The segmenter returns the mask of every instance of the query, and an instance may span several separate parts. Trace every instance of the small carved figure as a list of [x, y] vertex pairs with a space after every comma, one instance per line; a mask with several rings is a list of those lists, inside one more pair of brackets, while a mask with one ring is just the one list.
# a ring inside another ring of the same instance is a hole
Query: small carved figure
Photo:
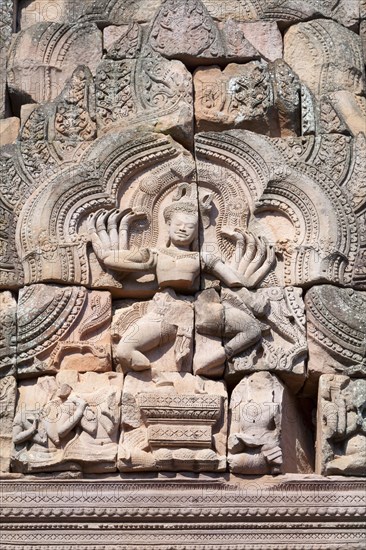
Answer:
[[364, 475], [366, 464], [366, 379], [351, 379], [342, 375], [325, 374], [320, 377], [319, 389], [317, 429], [317, 473], [325, 475]]
[[20, 407], [14, 418], [13, 437], [15, 448], [14, 463], [16, 467], [30, 471], [52, 469], [53, 471], [58, 470], [70, 469], [71, 465], [63, 463], [63, 450], [67, 442], [71, 440], [74, 435], [73, 431], [82, 419], [87, 403], [75, 395], [71, 396], [72, 389], [68, 384], [64, 384], [57, 390], [55, 380], [48, 377], [38, 385], [44, 390], [52, 391], [54, 396], [43, 407], [27, 410], [27, 405]]
[[265, 474], [269, 473], [276, 474], [280, 473], [283, 460], [280, 437], [281, 431], [281, 415], [282, 387], [275, 377], [265, 372], [259, 372], [244, 378], [234, 390], [232, 396], [230, 405], [231, 419], [231, 427], [228, 442], [228, 459], [231, 471], [238, 473], [251, 474]]
[[13, 439], [15, 447], [12, 463], [14, 471], [58, 471], [75, 469], [90, 473], [116, 470], [117, 441], [120, 416], [120, 406], [123, 375], [116, 373], [100, 373], [89, 372], [82, 374], [70, 370], [52, 377], [42, 377], [34, 384], [21, 384], [20, 389], [20, 399], [13, 425]]

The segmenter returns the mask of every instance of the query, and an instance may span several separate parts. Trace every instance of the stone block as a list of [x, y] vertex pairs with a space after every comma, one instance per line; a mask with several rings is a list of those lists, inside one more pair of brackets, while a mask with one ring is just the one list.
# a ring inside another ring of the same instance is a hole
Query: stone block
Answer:
[[284, 59], [307, 87], [314, 96], [316, 101], [317, 133], [349, 133], [353, 135], [365, 130], [366, 105], [365, 94], [365, 75], [361, 44], [361, 39], [357, 34], [330, 20], [316, 20], [292, 26], [286, 33], [284, 40]]
[[102, 26], [109, 24], [120, 25], [127, 24], [131, 21], [150, 21], [153, 17], [156, 10], [159, 6], [162, 0], [122, 0], [89, 0], [85, 2], [78, 2], [74, 0], [19, 0], [19, 23], [21, 29], [25, 29], [37, 23], [48, 22], [76, 23], [79, 22], [95, 22]]
[[132, 303], [121, 301], [115, 309], [112, 326], [113, 352], [116, 370], [124, 372], [149, 370], [153, 368], [160, 372], [191, 372], [192, 368], [194, 313], [192, 299], [175, 293], [171, 288], [157, 293], [150, 301]]
[[254, 61], [244, 65], [230, 64], [222, 71], [217, 67], [201, 67], [194, 74], [195, 104], [195, 115], [198, 131], [216, 131], [234, 128], [240, 128], [274, 137], [299, 135], [301, 115], [300, 104], [300, 84], [296, 76], [282, 60], [278, 60], [274, 63], [266, 64], [262, 62]]
[[[242, 33], [241, 42], [243, 42], [243, 37], [252, 45], [256, 52], [264, 59], [272, 62], [283, 57], [283, 45], [282, 36], [279, 30], [277, 23], [273, 21], [241, 22], [229, 20], [225, 24], [224, 31], [224, 35], [226, 35], [226, 42], [230, 39], [232, 39], [232, 31], [239, 33]], [[227, 57], [230, 57], [230, 51], [228, 47]], [[235, 24], [234, 28], [230, 27]]]
[[6, 376], [0, 379], [0, 472], [2, 473], [9, 472], [11, 455], [13, 446], [13, 422], [15, 410], [15, 406], [17, 397], [17, 384], [14, 376]]
[[55, 23], [39, 23], [14, 35], [8, 54], [7, 76], [11, 103], [14, 114], [18, 114], [22, 105], [27, 103], [52, 101], [60, 94], [66, 81], [70, 78], [77, 65], [86, 64], [94, 75], [102, 56], [102, 34], [95, 24], [89, 23], [70, 25]]
[[[208, 254], [209, 258], [220, 257], [226, 265], [231, 265], [244, 279], [246, 288], [289, 286], [307, 286], [311, 284], [324, 283], [347, 285], [357, 284], [358, 288], [364, 288], [366, 271], [365, 267], [364, 206], [366, 199], [363, 182], [364, 136], [354, 141], [344, 136], [329, 136], [270, 140], [266, 137], [242, 130], [205, 133], [195, 135], [195, 149], [200, 198], [211, 196], [206, 223], [200, 234], [201, 254]], [[214, 285], [215, 275], [203, 271], [204, 285]], [[261, 261], [248, 266], [255, 256], [257, 250]], [[350, 174], [345, 185], [341, 183], [346, 174]], [[355, 164], [349, 161], [349, 155], [358, 160]]]
[[122, 429], [118, 452], [118, 469], [123, 472], [166, 470], [170, 471], [223, 471], [226, 467], [227, 392], [223, 381], [211, 381], [191, 374], [150, 372], [127, 374], [124, 384], [122, 402]]
[[20, 127], [20, 119], [16, 117], [8, 117], [10, 118], [0, 119], [0, 147], [5, 145], [14, 143], [17, 140]]
[[331, 18], [335, 19], [340, 23], [348, 27], [356, 28], [360, 15], [360, 6], [358, 0], [313, 0], [308, 0], [304, 2], [301, 0], [228, 0], [221, 2], [214, 0], [204, 0], [205, 5], [210, 14], [214, 19], [223, 20], [230, 18], [240, 21], [274, 20], [280, 23], [281, 27], [286, 27], [296, 22], [303, 21], [313, 18]]
[[17, 326], [17, 304], [11, 292], [7, 291], [0, 292], [0, 378], [16, 372], [16, 348]]
[[14, 4], [13, 0], [2, 0], [0, 11], [0, 119], [10, 116], [11, 114], [8, 97], [6, 81], [7, 53], [10, 43], [13, 29], [14, 15]]
[[18, 377], [34, 377], [50, 373], [54, 374], [60, 371], [93, 372], [111, 371], [111, 344], [110, 333], [111, 311], [111, 301], [110, 294], [105, 291], [91, 291], [81, 287], [73, 287], [39, 284], [20, 289], [19, 296], [17, 346], [17, 354], [19, 361]]
[[316, 466], [316, 473], [323, 475], [337, 475], [364, 476], [366, 464], [366, 428], [365, 415], [366, 393], [366, 379], [352, 379], [346, 376], [335, 374], [325, 374], [320, 377], [319, 384], [317, 419]]
[[231, 396], [229, 414], [228, 460], [230, 471], [237, 474], [254, 475], [289, 473], [311, 473], [313, 469], [313, 445], [294, 399], [286, 387], [278, 380], [276, 376], [266, 372], [259, 372], [245, 377], [234, 389]]
[[82, 374], [74, 371], [61, 371], [55, 376], [44, 376], [36, 380], [21, 382], [19, 386], [19, 398], [14, 420], [13, 435], [14, 447], [12, 457], [12, 471], [28, 473], [34, 472], [81, 471], [88, 473], [104, 473], [116, 470], [117, 443], [120, 417], [120, 409], [123, 375], [116, 373], [101, 373], [89, 372]]
[[200, 0], [194, 0], [189, 3], [182, 0], [164, 1], [158, 10], [152, 23], [149, 38], [149, 42], [153, 50], [169, 58], [179, 59], [186, 63], [192, 62], [198, 58], [211, 61], [224, 56], [225, 48], [220, 31], [204, 5]]
[[315, 392], [320, 375], [325, 374], [340, 374], [353, 377], [357, 376], [366, 377], [366, 293], [352, 289], [344, 289], [328, 285], [312, 287], [306, 294], [307, 337], [309, 345], [309, 359], [308, 366], [309, 380], [306, 385]]
[[[123, 59], [118, 61], [111, 59], [104, 60], [97, 68], [96, 81], [96, 111], [98, 135], [102, 135], [106, 133], [135, 128], [144, 131], [153, 131], [171, 134], [175, 138], [189, 148], [192, 148], [193, 128], [193, 103], [192, 78], [189, 72], [180, 61], [169, 61], [158, 55], [145, 56], [141, 54], [137, 59]], [[109, 53], [111, 57], [125, 56], [119, 48], [118, 53]]]

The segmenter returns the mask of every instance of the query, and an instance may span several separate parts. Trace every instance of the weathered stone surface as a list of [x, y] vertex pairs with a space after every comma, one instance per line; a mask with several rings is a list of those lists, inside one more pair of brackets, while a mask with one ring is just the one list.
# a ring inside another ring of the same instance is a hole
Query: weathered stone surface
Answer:
[[167, 57], [180, 59], [187, 64], [200, 64], [204, 62], [215, 62], [226, 63], [230, 60], [246, 61], [263, 58], [273, 60], [282, 56], [282, 38], [276, 23], [266, 22], [241, 23], [235, 20], [230, 19], [218, 24], [211, 18], [203, 3], [198, 0], [187, 2], [183, 0], [170, 0], [162, 3], [152, 24], [148, 41], [152, 49]]
[[363, 55], [364, 63], [366, 66], [366, 20], [360, 22], [360, 34], [362, 47], [362, 51]]
[[[96, 82], [96, 111], [98, 130], [98, 134], [102, 135], [107, 132], [136, 127], [145, 130], [171, 133], [173, 137], [188, 147], [192, 146], [193, 127], [192, 82], [191, 75], [180, 61], [168, 61], [158, 54], [147, 55], [143, 51], [137, 59], [123, 58], [129, 54], [121, 46], [112, 49], [108, 56], [112, 58], [104, 61], [97, 67]], [[113, 60], [117, 57], [122, 60]]]
[[[95, 284], [99, 288], [112, 288], [130, 297], [133, 288], [138, 299], [150, 294], [156, 287], [153, 276], [148, 285], [146, 279], [140, 283], [132, 272], [123, 277], [107, 273], [87, 245], [90, 240], [87, 227], [88, 214], [102, 208], [113, 209], [123, 198], [122, 211], [129, 204], [129, 208], [142, 209], [151, 220], [156, 213], [162, 228], [165, 224], [160, 201], [155, 202], [154, 195], [150, 190], [154, 184], [158, 196], [162, 198], [168, 189], [174, 195], [176, 185], [183, 179], [189, 181], [194, 173], [194, 164], [190, 154], [169, 138], [154, 134], [135, 134], [124, 132], [109, 135], [94, 142], [76, 139], [49, 142], [44, 140], [44, 129], [45, 117], [36, 108], [22, 130], [22, 142], [11, 153], [4, 151], [1, 183], [4, 200], [4, 209], [7, 213], [4, 226], [4, 251], [2, 256], [3, 276], [2, 282], [6, 285], [22, 280], [22, 269], [17, 256], [24, 259], [24, 275], [27, 283], [50, 281], [66, 284]], [[165, 229], [160, 235], [156, 228], [151, 234], [147, 226], [147, 220], [141, 220], [129, 237], [129, 246], [156, 246], [159, 237], [159, 246], [166, 237]], [[116, 178], [121, 162], [126, 164], [123, 178]], [[138, 177], [140, 190], [134, 195], [135, 177]], [[13, 220], [22, 220], [18, 225], [20, 232], [16, 235], [16, 224]], [[52, 263], [46, 258], [52, 248]], [[153, 167], [155, 160], [161, 164]], [[148, 150], [148, 156], [141, 153]]]
[[86, 64], [94, 75], [102, 56], [102, 34], [95, 24], [90, 23], [70, 25], [55, 23], [39, 23], [14, 35], [8, 56], [7, 76], [12, 107], [14, 114], [19, 113], [21, 105], [26, 103], [51, 101], [57, 97], [61, 92], [65, 83], [79, 64]]
[[296, 73], [314, 95], [316, 100], [315, 106], [317, 133], [349, 133], [353, 135], [365, 130], [366, 105], [365, 92], [365, 76], [360, 37], [353, 32], [332, 21], [317, 20], [295, 25], [286, 32], [284, 40], [284, 59]]
[[31, 104], [23, 105], [21, 109], [22, 126], [20, 136], [22, 142], [44, 142], [43, 147], [54, 141], [60, 142], [65, 141], [93, 141], [96, 137], [95, 90], [93, 77], [89, 68], [80, 64], [73, 72], [70, 78], [66, 82], [64, 88], [54, 101], [39, 105]]
[[128, 25], [111, 25], [106, 27], [103, 31], [103, 46], [107, 53], [107, 57], [112, 59], [119, 60], [129, 58], [136, 58], [141, 51], [142, 39], [142, 28], [136, 23], [131, 23]]
[[230, 407], [228, 449], [228, 461], [230, 470], [234, 473], [250, 475], [289, 473], [295, 472], [308, 473], [313, 472], [312, 441], [306, 435], [299, 411], [297, 411], [294, 399], [286, 388], [275, 376], [268, 373], [262, 372], [246, 376], [233, 390], [230, 402]]
[[284, 136], [299, 135], [301, 115], [300, 106], [300, 85], [297, 78], [283, 61], [279, 60], [269, 65], [254, 61], [245, 65], [230, 64], [222, 71], [218, 68], [199, 68], [194, 75], [195, 101], [195, 115], [198, 131], [221, 130], [233, 128], [242, 128], [273, 136]]
[[112, 329], [112, 334], [114, 345], [114, 357], [116, 364], [116, 370], [126, 372], [147, 370], [154, 368], [160, 372], [191, 372], [193, 349], [193, 339], [194, 313], [192, 300], [186, 297], [178, 295], [171, 289], [167, 289], [155, 294], [154, 298], [150, 302], [121, 303], [121, 307], [116, 309], [113, 320]]
[[[111, 298], [108, 292], [89, 291], [82, 287], [72, 287], [41, 284], [23, 288], [19, 293], [17, 345], [17, 355], [19, 360], [18, 373], [19, 377], [32, 377], [60, 371], [95, 372], [111, 371], [111, 342], [110, 333], [111, 311]], [[49, 262], [52, 266], [53, 256], [52, 247], [48, 247]]]
[[156, 10], [159, 6], [162, 0], [89, 0], [85, 2], [77, 2], [73, 0], [19, 0], [20, 28], [24, 29], [34, 24], [47, 21], [52, 22], [63, 22], [68, 23], [93, 21], [103, 26], [107, 24], [128, 24], [131, 20], [136, 21], [150, 21], [153, 17]]
[[285, 289], [279, 288], [272, 288], [249, 292], [246, 288], [235, 289], [221, 288], [221, 298], [213, 288], [208, 289], [199, 294], [195, 302], [195, 317], [196, 341], [193, 367], [194, 373], [206, 376], [223, 376], [225, 364], [226, 366], [225, 378], [231, 383], [236, 382], [249, 372], [264, 370], [273, 372], [284, 377], [295, 390], [300, 389], [305, 379], [305, 368], [304, 361], [307, 355], [307, 344], [305, 334], [305, 325], [304, 308], [301, 298], [301, 290], [289, 287]]
[[[221, 21], [232, 19], [239, 21], [275, 20], [285, 26], [298, 21], [321, 17], [333, 18], [346, 26], [355, 28], [362, 12], [362, 0], [308, 0], [305, 4], [300, 0], [239, 0], [226, 0], [222, 2], [215, 0], [203, 0], [199, 3], [204, 6], [213, 19]], [[156, 12], [164, 2], [169, 6], [170, 0], [110, 0], [91, 0], [87, 2], [76, 2], [72, 0], [19, 0], [20, 25], [22, 29], [34, 24], [45, 21], [56, 22], [95, 21], [103, 25], [108, 24], [125, 24], [131, 21], [149, 22], [153, 19]]]
[[10, 115], [10, 110], [9, 106], [6, 82], [6, 63], [7, 51], [11, 40], [11, 36], [13, 28], [14, 11], [13, 0], [2, 0], [0, 11], [0, 86], [0, 119], [1, 119]]
[[[241, 23], [230, 19], [224, 23], [220, 23], [216, 28], [222, 44], [220, 54], [215, 57], [215, 62], [225, 63], [229, 60], [236, 60], [242, 62], [263, 58], [269, 61], [273, 61], [283, 56], [282, 36], [275, 22], [257, 22]], [[134, 58], [138, 54], [146, 56], [149, 50], [145, 45], [146, 41], [143, 36], [144, 32], [143, 27], [134, 22], [129, 25], [111, 26], [106, 27], [103, 32], [104, 47], [107, 51], [107, 58], [117, 59]], [[200, 63], [201, 55], [199, 49], [195, 52], [192, 44], [187, 48], [187, 40], [181, 40], [179, 47], [184, 53], [177, 55], [184, 60], [186, 56], [190, 56], [190, 60], [194, 63]], [[163, 55], [170, 57], [169, 45], [164, 42], [164, 46], [160, 48]], [[147, 43], [158, 49], [152, 36], [152, 43], [147, 39]], [[174, 41], [180, 40], [174, 33]]]
[[20, 122], [19, 118], [15, 117], [8, 117], [8, 118], [0, 120], [0, 147], [5, 145], [14, 143], [17, 139], [20, 127]]
[[254, 47], [256, 51], [260, 53], [261, 57], [268, 61], [274, 61], [283, 57], [283, 47], [282, 36], [276, 23], [277, 22], [264, 21], [240, 23], [229, 19], [224, 28], [224, 33], [226, 36], [226, 42], [234, 40], [230, 32], [233, 24], [236, 26], [237, 32], [236, 39], [240, 39], [240, 42], [244, 41], [240, 35], [240, 32], [248, 42]]
[[[365, 60], [362, 54], [366, 0], [125, 0], [4, 0], [0, 9], [0, 65], [8, 75], [12, 104], [4, 102], [5, 79], [0, 88], [0, 137], [0, 347], [0, 447], [5, 523], [4, 550], [66, 546], [83, 550], [93, 547], [239, 548], [243, 546], [278, 549], [366, 547], [361, 524], [364, 487], [357, 479], [366, 467], [365, 388], [366, 195]], [[316, 474], [312, 474], [316, 428], [318, 432]], [[302, 295], [306, 295], [307, 336]], [[227, 419], [228, 391], [232, 408]]]
[[223, 377], [227, 360], [226, 352], [222, 341], [225, 328], [225, 310], [221, 303], [218, 291], [213, 288], [209, 288], [197, 294], [194, 302], [195, 316], [195, 352], [193, 362], [193, 374], [211, 377]]
[[319, 375], [329, 373], [366, 377], [366, 293], [349, 289], [342, 289], [328, 285], [313, 287], [307, 293], [305, 297], [307, 321], [307, 330], [309, 346], [309, 356], [308, 369], [312, 388], [316, 387]]
[[107, 373], [99, 374], [91, 372], [80, 374], [74, 371], [62, 371], [55, 377], [48, 376], [40, 378], [36, 381], [22, 382], [19, 386], [19, 399], [14, 420], [13, 434], [14, 448], [12, 459], [13, 471], [32, 472], [72, 470], [82, 470], [87, 473], [115, 472], [123, 374]]
[[15, 374], [16, 368], [16, 347], [17, 325], [17, 303], [10, 291], [5, 291], [0, 293], [0, 378], [11, 374]]
[[365, 421], [366, 379], [357, 379], [353, 380], [346, 376], [329, 374], [325, 374], [320, 377], [319, 387], [317, 421], [316, 472], [325, 475], [364, 475], [366, 462], [366, 425]]
[[15, 408], [17, 392], [17, 384], [14, 376], [6, 376], [0, 379], [0, 472], [9, 472], [11, 454], [13, 445], [12, 436], [12, 430]]
[[336, 19], [343, 25], [351, 27], [356, 26], [360, 15], [360, 6], [358, 0], [308, 0], [304, 2], [300, 0], [233, 0], [221, 2], [214, 0], [204, 0], [204, 3], [212, 17], [221, 20], [231, 18], [242, 21], [274, 19], [285, 26], [295, 22], [311, 18], [326, 17]]
[[118, 467], [120, 471], [162, 470], [169, 471], [221, 471], [226, 469], [226, 445], [227, 393], [223, 381], [212, 381], [189, 374], [153, 372], [149, 373], [127, 374], [124, 385], [122, 403], [122, 430], [118, 452]]
[[226, 375], [231, 380], [240, 379], [244, 373], [260, 370], [274, 372], [296, 391], [300, 389], [305, 379], [305, 362], [307, 355], [307, 346], [305, 330], [305, 324], [304, 305], [301, 298], [302, 290], [292, 287], [263, 289], [251, 294], [243, 289], [236, 292], [226, 290], [221, 292], [221, 297], [225, 310], [225, 319], [227, 334], [224, 333], [225, 348], [229, 359]]
[[[22, 31], [38, 23], [42, 23], [46, 22], [53, 23], [66, 22], [69, 16], [68, 11], [69, 0], [59, 0], [55, 1], [43, 0], [18, 0], [18, 8], [19, 26]], [[73, 2], [76, 9], [77, 3]]]
[[[89, 550], [90, 543], [115, 549], [122, 545], [135, 550], [164, 544], [169, 547], [200, 546], [208, 542], [210, 550], [220, 550], [233, 546], [233, 540], [238, 548], [244, 544], [265, 548], [269, 544], [281, 550], [287, 547], [298, 550], [305, 545], [319, 547], [319, 539], [324, 547], [364, 547], [365, 522], [363, 518], [364, 484], [361, 479], [347, 478], [330, 479], [312, 475], [291, 475], [268, 477], [245, 478], [232, 476], [229, 483], [219, 474], [202, 475], [188, 474], [167, 475], [162, 472], [153, 476], [140, 474], [140, 481], [129, 474], [82, 480], [58, 479], [52, 482], [48, 479], [30, 478], [2, 480], [2, 511], [7, 520], [2, 526], [2, 543], [6, 550], [16, 547], [20, 550], [26, 550], [30, 540], [42, 543], [47, 537], [48, 550], [64, 544], [66, 538], [69, 549]], [[158, 522], [153, 514], [162, 514], [165, 523]], [[109, 520], [116, 515], [124, 520], [117, 523]], [[70, 522], [70, 514], [79, 520]]]
[[170, 58], [174, 57], [186, 61], [191, 61], [196, 58], [206, 59], [210, 60], [224, 56], [224, 44], [218, 28], [200, 0], [193, 0], [189, 2], [182, 0], [168, 0], [163, 2], [154, 19], [150, 33], [149, 42], [154, 50]]

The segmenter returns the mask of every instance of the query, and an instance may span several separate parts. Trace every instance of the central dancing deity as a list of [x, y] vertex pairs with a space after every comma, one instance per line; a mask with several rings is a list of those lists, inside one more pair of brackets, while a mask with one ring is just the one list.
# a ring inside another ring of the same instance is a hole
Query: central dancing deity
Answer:
[[[263, 315], [266, 305], [247, 289], [258, 285], [269, 272], [275, 261], [274, 249], [262, 238], [254, 236], [241, 228], [225, 229], [222, 233], [235, 242], [235, 250], [230, 261], [226, 262], [216, 255], [198, 251], [199, 208], [196, 197], [192, 198], [193, 185], [181, 183], [170, 205], [165, 208], [163, 213], [167, 231], [167, 245], [163, 247], [129, 250], [128, 245], [129, 226], [132, 222], [146, 217], [143, 212], [128, 210], [99, 211], [89, 217], [88, 226], [91, 241], [96, 255], [106, 268], [121, 272], [155, 271], [159, 289], [152, 300], [145, 315], [136, 323], [133, 340], [122, 336], [117, 349], [117, 357], [122, 368], [138, 371], [150, 369], [150, 362], [143, 353], [169, 341], [176, 340], [175, 353], [177, 365], [189, 353], [192, 330], [184, 330], [179, 323], [180, 316], [191, 306], [190, 302], [178, 300], [175, 292], [192, 295], [199, 290], [200, 274], [205, 272], [217, 278], [222, 284], [235, 292], [236, 302], [243, 302], [244, 308], [218, 304], [224, 314], [216, 316], [220, 321], [213, 323], [212, 312], [208, 311], [207, 319], [200, 317], [198, 331], [202, 334], [224, 336], [231, 339], [216, 356], [207, 357], [202, 368], [214, 368], [227, 358], [239, 353], [261, 338], [260, 324], [255, 317]], [[206, 204], [200, 203], [201, 213], [208, 208]]]

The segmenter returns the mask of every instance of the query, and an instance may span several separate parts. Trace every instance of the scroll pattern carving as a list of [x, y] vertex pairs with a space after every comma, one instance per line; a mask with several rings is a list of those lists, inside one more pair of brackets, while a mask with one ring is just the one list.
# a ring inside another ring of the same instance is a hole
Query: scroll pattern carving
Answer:
[[109, 328], [111, 317], [111, 300], [108, 292], [88, 291], [82, 287], [41, 285], [28, 286], [21, 290], [19, 298], [18, 329], [17, 335], [18, 373], [20, 377], [31, 377], [46, 373], [55, 373], [62, 369], [81, 372], [90, 371], [101, 372], [111, 370], [111, 356]]

